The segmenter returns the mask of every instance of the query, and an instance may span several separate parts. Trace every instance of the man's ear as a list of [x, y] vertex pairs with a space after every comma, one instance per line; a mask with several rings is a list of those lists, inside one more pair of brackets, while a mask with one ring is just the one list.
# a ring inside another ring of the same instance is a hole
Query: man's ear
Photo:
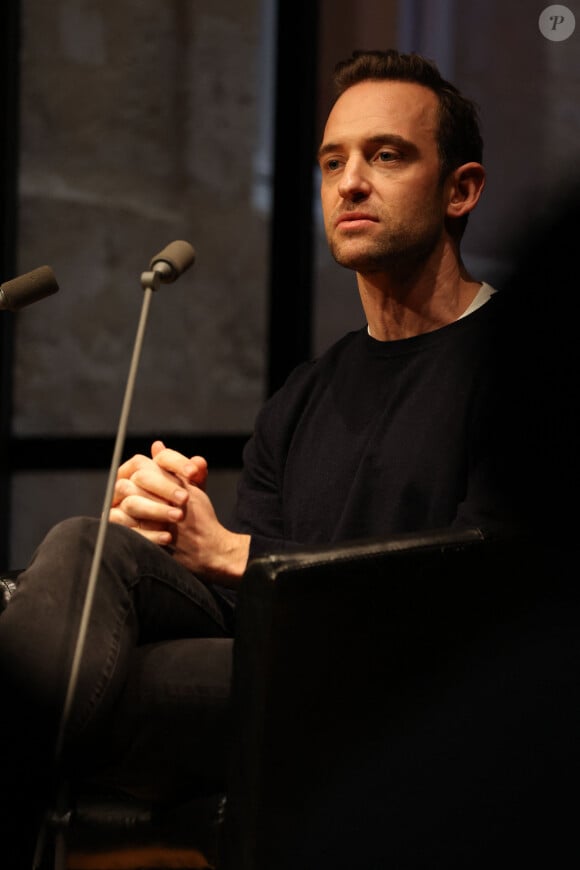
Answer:
[[448, 193], [446, 216], [452, 218], [457, 218], [465, 216], [474, 209], [478, 202], [485, 184], [485, 169], [480, 163], [471, 162], [462, 165], [454, 170], [447, 179]]

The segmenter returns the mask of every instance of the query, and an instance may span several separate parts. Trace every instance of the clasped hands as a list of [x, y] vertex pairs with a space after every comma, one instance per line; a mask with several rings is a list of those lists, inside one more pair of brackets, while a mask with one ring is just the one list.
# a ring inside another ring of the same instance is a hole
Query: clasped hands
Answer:
[[153, 543], [168, 548], [175, 559], [191, 571], [209, 580], [223, 585], [234, 586], [244, 573], [248, 558], [250, 537], [229, 531], [219, 522], [210, 499], [205, 491], [208, 474], [207, 461], [202, 457], [197, 456], [189, 458], [174, 450], [168, 448], [160, 441], [154, 441], [150, 457], [138, 454], [123, 463], [118, 470], [109, 520], [133, 529]]

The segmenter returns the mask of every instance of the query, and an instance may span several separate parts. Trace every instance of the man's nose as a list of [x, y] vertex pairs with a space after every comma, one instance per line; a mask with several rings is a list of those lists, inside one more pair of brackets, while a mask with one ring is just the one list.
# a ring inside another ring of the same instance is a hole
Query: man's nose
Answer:
[[341, 196], [346, 199], [360, 199], [368, 196], [370, 189], [370, 184], [366, 170], [366, 164], [360, 157], [353, 157], [348, 160], [344, 168], [338, 187], [338, 191]]

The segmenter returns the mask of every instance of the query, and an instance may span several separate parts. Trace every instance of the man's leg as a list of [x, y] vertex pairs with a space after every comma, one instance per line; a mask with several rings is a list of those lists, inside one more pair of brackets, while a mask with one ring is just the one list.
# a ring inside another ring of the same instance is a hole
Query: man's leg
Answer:
[[[66, 756], [74, 758], [76, 772], [92, 766], [82, 747], [96, 748], [90, 755], [104, 764], [103, 746], [110, 744], [117, 758], [127, 746], [122, 697], [130, 673], [145, 675], [136, 652], [139, 645], [183, 638], [229, 638], [234, 608], [175, 562], [167, 553], [125, 527], [110, 525], [108, 529], [86, 643], [67, 732]], [[51, 769], [56, 739], [99, 522], [91, 519], [72, 519], [58, 525], [47, 536], [20, 581], [18, 591], [0, 619], [0, 650], [1, 686], [11, 754], [3, 767], [2, 788], [6, 803], [44, 795], [55, 771]], [[218, 680], [217, 694], [227, 694], [229, 667], [227, 652], [213, 674], [210, 666], [208, 678]], [[165, 690], [171, 696], [171, 679], [183, 677], [172, 668], [161, 669], [167, 682]], [[115, 741], [109, 741], [108, 729], [112, 720], [120, 722]], [[142, 698], [152, 697], [145, 687]]]
[[101, 745], [101, 752], [94, 755], [94, 782], [119, 788], [139, 797], [171, 800], [222, 791], [225, 786], [230, 736], [229, 704], [233, 642], [231, 638], [204, 638], [167, 641], [137, 647], [131, 657], [126, 685], [110, 718], [106, 746]]

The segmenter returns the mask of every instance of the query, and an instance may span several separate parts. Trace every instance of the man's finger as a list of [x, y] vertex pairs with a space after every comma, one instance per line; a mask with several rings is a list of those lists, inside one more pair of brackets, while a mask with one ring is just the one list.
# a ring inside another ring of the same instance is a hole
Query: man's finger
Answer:
[[152, 499], [180, 506], [186, 503], [188, 496], [187, 490], [180, 485], [180, 481], [175, 475], [168, 473], [157, 467], [138, 469], [128, 483], [135, 488], [127, 489], [126, 494], [142, 494], [148, 496]]
[[141, 454], [136, 454], [119, 466], [117, 473], [117, 479], [128, 479], [140, 468], [147, 464], [153, 462], [150, 458]]
[[168, 505], [164, 500], [156, 500], [149, 497], [136, 494], [132, 494], [124, 498], [119, 506], [121, 510], [141, 524], [151, 522], [161, 525], [169, 523], [178, 522], [183, 518], [183, 509], [172, 505]]

